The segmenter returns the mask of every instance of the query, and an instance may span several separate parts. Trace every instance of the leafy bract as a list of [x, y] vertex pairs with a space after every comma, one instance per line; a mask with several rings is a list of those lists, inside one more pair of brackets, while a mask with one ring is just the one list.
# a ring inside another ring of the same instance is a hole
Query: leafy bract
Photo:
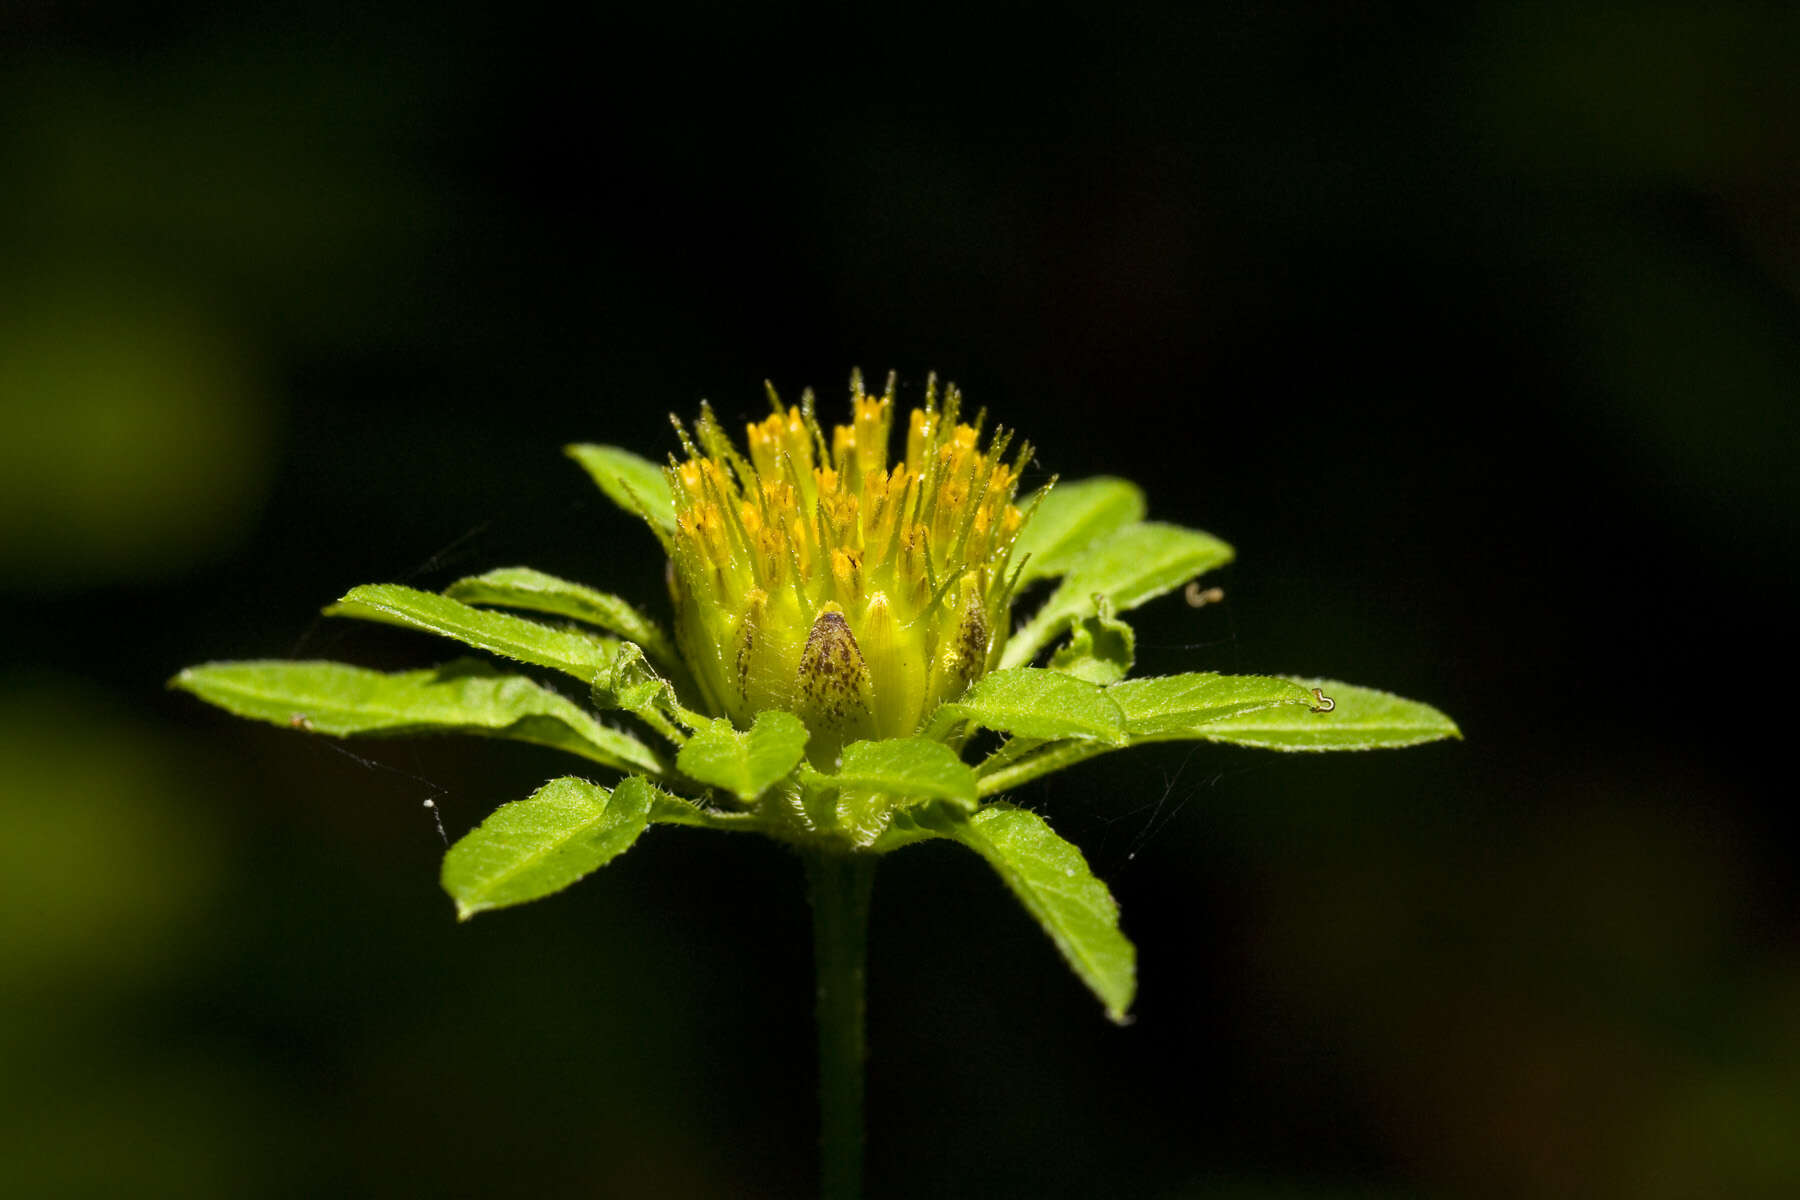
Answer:
[[250, 661], [205, 664], [183, 670], [170, 683], [236, 715], [298, 729], [335, 735], [396, 735], [426, 732], [469, 733], [529, 742], [564, 750], [621, 770], [663, 770], [658, 754], [629, 734], [604, 726], [583, 708], [531, 680], [502, 672], [478, 660], [464, 659], [441, 667], [390, 674], [334, 662]]
[[612, 639], [574, 629], [559, 629], [509, 614], [475, 608], [448, 597], [399, 585], [361, 585], [324, 610], [326, 615], [364, 619], [435, 633], [511, 659], [561, 671], [591, 685], [597, 673], [610, 666], [618, 644]]
[[444, 590], [444, 595], [467, 604], [517, 609], [570, 618], [605, 629], [637, 644], [665, 664], [679, 662], [673, 644], [660, 627], [620, 597], [524, 567], [501, 568], [457, 581]]
[[611, 668], [597, 675], [589, 693], [597, 707], [619, 709], [632, 713], [670, 741], [680, 744], [687, 739], [675, 723], [691, 728], [698, 727], [708, 719], [681, 706], [671, 683], [655, 672], [637, 645], [626, 641], [620, 644]]
[[1072, 620], [1068, 642], [1053, 653], [1047, 666], [1094, 684], [1113, 684], [1123, 679], [1135, 662], [1135, 633], [1129, 625], [1113, 616], [1110, 603], [1104, 596], [1098, 598], [1094, 613]]
[[652, 801], [649, 816], [650, 823], [684, 826], [730, 832], [760, 832], [765, 830], [754, 813], [738, 811], [723, 811], [658, 789]]
[[1301, 716], [1308, 715], [1317, 701], [1310, 690], [1292, 681], [1270, 677], [1195, 673], [1125, 680], [1107, 689], [1107, 694], [1124, 712], [1127, 730], [1132, 739], [1199, 732], [1199, 727], [1244, 713], [1277, 705], [1293, 707]]
[[1013, 549], [1013, 560], [1021, 563], [1020, 584], [1065, 573], [1097, 540], [1143, 518], [1147, 507], [1142, 490], [1128, 481], [1108, 476], [1055, 484], [1040, 502]]
[[1435, 708], [1382, 691], [1325, 679], [1297, 679], [1292, 682], [1309, 692], [1316, 687], [1331, 704], [1327, 712], [1287, 705], [1262, 709], [1203, 725], [1193, 733], [1209, 740], [1282, 751], [1320, 752], [1398, 748], [1462, 736], [1455, 723]]
[[1046, 931], [1073, 970], [1104, 1004], [1111, 1020], [1124, 1023], [1135, 992], [1135, 949], [1118, 928], [1119, 907], [1105, 885], [1094, 876], [1079, 849], [1059, 836], [1036, 814], [1000, 802], [985, 807], [970, 820], [942, 822], [937, 831], [975, 850], [991, 864], [1017, 898]]
[[518, 904], [552, 895], [609, 862], [632, 845], [646, 827], [655, 791], [643, 778], [634, 776], [622, 781], [612, 792], [584, 780], [567, 776], [549, 782], [525, 800], [503, 805], [450, 849], [442, 862], [442, 885], [456, 902], [459, 919], [465, 920], [479, 912]]
[[673, 531], [675, 523], [673, 494], [661, 466], [626, 450], [609, 445], [578, 444], [566, 447], [566, 452], [580, 464], [613, 502], [628, 512], [643, 516], [661, 531]]
[[1117, 705], [1097, 686], [1058, 671], [1032, 668], [1016, 668], [988, 673], [957, 700], [939, 707], [927, 727], [926, 736], [941, 740], [959, 720], [985, 728], [1031, 739], [1084, 738], [1116, 743], [1124, 740], [1124, 718]]
[[1122, 612], [1176, 588], [1196, 576], [1232, 560], [1233, 548], [1208, 534], [1167, 524], [1147, 522], [1128, 527], [1098, 544], [1075, 562], [1042, 608], [1007, 641], [1000, 666], [1011, 667], [1026, 664], [1072, 619], [1091, 612], [1095, 596], [1105, 597], [1115, 612]]
[[973, 811], [977, 798], [975, 772], [944, 744], [924, 738], [901, 738], [852, 742], [844, 748], [839, 770], [823, 780], [841, 787], [854, 788], [906, 799], [937, 799], [953, 801]]
[[698, 782], [729, 791], [748, 804], [797, 766], [804, 754], [809, 732], [803, 722], [791, 713], [773, 710], [757, 714], [749, 731], [737, 731], [727, 719], [715, 719], [694, 733], [678, 752], [677, 765], [680, 771]]

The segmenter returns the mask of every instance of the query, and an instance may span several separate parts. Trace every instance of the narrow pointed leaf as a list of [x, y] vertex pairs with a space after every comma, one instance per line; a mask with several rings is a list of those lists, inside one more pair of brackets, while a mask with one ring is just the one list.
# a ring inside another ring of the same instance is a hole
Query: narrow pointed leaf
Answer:
[[666, 664], [678, 661], [672, 642], [659, 626], [620, 597], [524, 567], [500, 568], [456, 581], [443, 591], [446, 596], [467, 604], [523, 610], [571, 618], [601, 628], [637, 644]]
[[1022, 563], [1020, 584], [1064, 574], [1096, 541], [1143, 518], [1146, 508], [1144, 495], [1136, 485], [1119, 478], [1100, 477], [1056, 484], [1044, 498], [1019, 537], [1013, 552], [1013, 561]]
[[1072, 565], [1059, 586], [1043, 606], [1006, 644], [1001, 666], [1025, 665], [1074, 618], [1091, 612], [1095, 595], [1106, 597], [1115, 612], [1123, 612], [1178, 587], [1198, 575], [1231, 561], [1232, 547], [1206, 533], [1165, 524], [1146, 522], [1129, 527], [1106, 539]]
[[985, 807], [971, 819], [944, 823], [940, 832], [972, 848], [991, 864], [1012, 892], [1049, 935], [1069, 965], [1101, 1001], [1113, 1022], [1124, 1023], [1135, 992], [1135, 948], [1119, 929], [1119, 907], [1107, 888], [1091, 871], [1079, 849], [1054, 833], [1039, 815], [1001, 802]]
[[1106, 693], [1124, 712], [1128, 733], [1134, 738], [1196, 732], [1210, 723], [1272, 706], [1287, 706], [1295, 711], [1289, 715], [1307, 716], [1317, 701], [1311, 691], [1292, 681], [1271, 677], [1196, 673], [1126, 680], [1107, 689]]
[[611, 665], [617, 644], [614, 640], [574, 629], [561, 629], [508, 614], [475, 608], [448, 597], [403, 586], [386, 584], [357, 587], [324, 611], [327, 615], [371, 620], [438, 634], [508, 658], [558, 670], [591, 685], [597, 673]]
[[673, 494], [660, 466], [626, 450], [609, 445], [579, 444], [567, 447], [566, 452], [580, 464], [613, 502], [626, 511], [644, 517], [665, 532], [673, 531], [675, 524]]
[[717, 719], [695, 733], [680, 749], [676, 763], [680, 771], [698, 782], [730, 791], [748, 804], [797, 766], [804, 754], [808, 736], [807, 727], [794, 715], [780, 710], [758, 713], [749, 732], [737, 731], [728, 720]]
[[581, 779], [566, 776], [546, 784], [526, 800], [503, 805], [449, 850], [443, 862], [442, 885], [456, 902], [459, 919], [545, 897], [563, 889], [607, 863], [631, 846], [645, 829], [655, 790], [639, 777], [626, 778], [612, 792]]
[[988, 729], [1033, 739], [1086, 738], [1115, 743], [1124, 741], [1126, 723], [1119, 708], [1100, 687], [1060, 672], [1029, 667], [991, 672], [978, 681], [957, 701], [940, 706], [928, 725], [926, 736], [940, 741], [959, 720]]
[[901, 798], [950, 800], [972, 810], [977, 798], [975, 773], [947, 745], [923, 738], [854, 741], [844, 748], [841, 766], [835, 774], [823, 778], [823, 783]]
[[1276, 750], [1312, 752], [1398, 748], [1462, 736], [1454, 722], [1433, 707], [1382, 691], [1323, 679], [1298, 679], [1293, 682], [1310, 692], [1316, 687], [1333, 703], [1329, 711], [1314, 712], [1309, 708], [1287, 705], [1262, 709], [1203, 725], [1193, 731], [1194, 736], [1221, 742]]
[[441, 667], [389, 674], [333, 662], [252, 661], [205, 664], [183, 670], [170, 684], [237, 715], [300, 730], [336, 735], [395, 736], [416, 733], [466, 733], [529, 742], [564, 750], [621, 770], [664, 771], [659, 755], [636, 738], [601, 724], [585, 709], [529, 679], [500, 672], [489, 664], [468, 658]]

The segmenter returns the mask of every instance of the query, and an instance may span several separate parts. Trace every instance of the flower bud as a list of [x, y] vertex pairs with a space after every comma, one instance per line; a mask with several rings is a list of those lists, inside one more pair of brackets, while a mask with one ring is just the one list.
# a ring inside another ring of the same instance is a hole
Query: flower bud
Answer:
[[883, 395], [870, 396], [853, 376], [850, 421], [826, 434], [812, 415], [811, 396], [747, 427], [748, 456], [735, 449], [709, 410], [703, 410], [684, 460], [667, 469], [676, 508], [669, 571], [679, 641], [708, 706], [743, 726], [766, 708], [795, 712], [809, 725], [814, 764], [827, 767], [849, 739], [910, 736], [937, 704], [958, 695], [993, 663], [1008, 627], [1009, 560], [1024, 518], [1013, 502], [1028, 446], [1009, 465], [1003, 458], [1011, 436], [1002, 431], [982, 449], [981, 421], [960, 423], [960, 395], [952, 386], [939, 398], [934, 379], [906, 422], [906, 456], [889, 464], [894, 397], [892, 376]]

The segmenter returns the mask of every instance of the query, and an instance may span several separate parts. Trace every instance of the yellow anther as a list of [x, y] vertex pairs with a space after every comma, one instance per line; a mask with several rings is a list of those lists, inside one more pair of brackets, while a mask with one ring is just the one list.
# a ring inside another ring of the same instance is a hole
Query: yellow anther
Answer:
[[865, 428], [878, 422], [886, 412], [889, 402], [884, 398], [864, 396], [855, 400], [853, 404], [853, 420], [858, 428]]
[[859, 597], [861, 592], [860, 569], [860, 561], [858, 557], [843, 549], [834, 549], [831, 556], [832, 573], [840, 594], [846, 600]]
[[778, 416], [771, 416], [764, 421], [750, 424], [748, 428], [748, 444], [753, 465], [760, 476], [766, 479], [780, 476], [778, 458], [780, 453], [782, 425], [782, 419]]
[[813, 441], [798, 407], [790, 407], [782, 429], [783, 444], [789, 456], [793, 458], [797, 468], [803, 472], [812, 470], [813, 464]]
[[922, 410], [914, 408], [910, 413], [907, 440], [907, 461], [915, 465], [920, 464], [925, 452], [935, 432], [937, 418], [933, 415], [929, 416]]

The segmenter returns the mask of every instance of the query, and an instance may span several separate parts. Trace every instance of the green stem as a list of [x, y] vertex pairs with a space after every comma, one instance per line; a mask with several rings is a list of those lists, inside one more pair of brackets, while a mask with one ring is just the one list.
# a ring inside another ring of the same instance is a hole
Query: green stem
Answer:
[[822, 850], [804, 851], [813, 916], [821, 1119], [820, 1142], [821, 1192], [825, 1200], [854, 1200], [861, 1195], [865, 1042], [865, 983], [868, 915], [876, 855], [845, 854]]
[[1118, 745], [1099, 741], [1066, 741], [1057, 743], [1031, 757], [1012, 762], [980, 777], [978, 784], [978, 794], [983, 797], [991, 796], [1097, 755], [1122, 748]]
[[988, 755], [976, 767], [977, 777], [984, 777], [1012, 764], [1040, 749], [1045, 744], [1045, 740], [1010, 735], [997, 749]]

